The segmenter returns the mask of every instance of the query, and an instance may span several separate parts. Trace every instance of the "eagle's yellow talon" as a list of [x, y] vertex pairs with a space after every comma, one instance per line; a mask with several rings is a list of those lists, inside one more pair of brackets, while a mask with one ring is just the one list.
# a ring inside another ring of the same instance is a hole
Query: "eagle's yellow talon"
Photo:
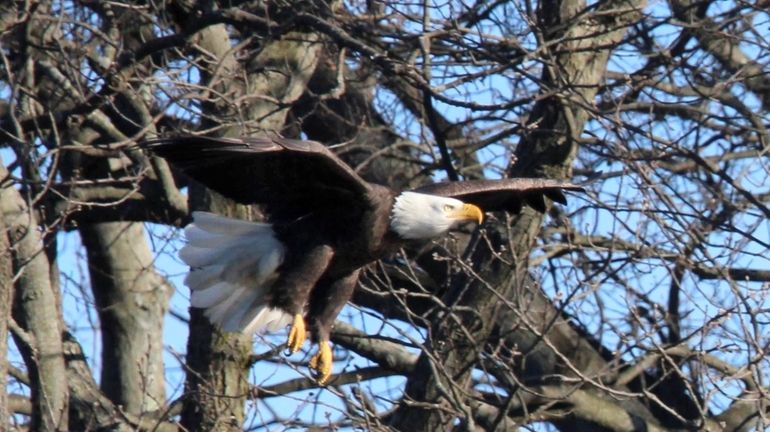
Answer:
[[316, 372], [315, 377], [318, 383], [322, 385], [325, 384], [331, 375], [333, 359], [331, 347], [328, 341], [323, 341], [319, 343], [319, 349], [317, 354], [310, 359], [308, 366]]
[[301, 314], [295, 314], [294, 321], [288, 337], [287, 347], [290, 353], [295, 353], [300, 350], [306, 339], [306, 332], [304, 320]]

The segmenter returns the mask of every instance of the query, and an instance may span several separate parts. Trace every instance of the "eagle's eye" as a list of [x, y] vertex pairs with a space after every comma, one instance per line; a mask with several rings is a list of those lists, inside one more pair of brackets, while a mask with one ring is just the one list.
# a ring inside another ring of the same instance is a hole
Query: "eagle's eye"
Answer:
[[445, 204], [443, 208], [443, 211], [446, 212], [452, 212], [450, 211], [454, 210], [454, 206], [453, 206], [449, 204]]

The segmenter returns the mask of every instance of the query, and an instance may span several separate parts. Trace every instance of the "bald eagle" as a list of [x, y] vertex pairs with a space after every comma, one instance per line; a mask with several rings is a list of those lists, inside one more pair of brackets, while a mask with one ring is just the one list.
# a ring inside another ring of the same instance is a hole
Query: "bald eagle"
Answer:
[[553, 180], [527, 178], [436, 183], [410, 191], [395, 191], [387, 187], [367, 182], [326, 147], [318, 142], [277, 138], [247, 138], [237, 139], [188, 136], [152, 139], [144, 146], [202, 184], [242, 204], [260, 204], [268, 215], [268, 223], [246, 222], [203, 212], [193, 212], [193, 223], [185, 229], [187, 244], [180, 250], [180, 257], [191, 269], [184, 282], [191, 290], [191, 306], [203, 309], [209, 320], [225, 331], [251, 333], [277, 330], [291, 325], [287, 342], [288, 350], [293, 353], [301, 349], [308, 331], [313, 342], [320, 346], [309, 362], [318, 382], [324, 384], [331, 374], [333, 358], [329, 342], [331, 329], [335, 319], [352, 294], [363, 266], [395, 252], [407, 241], [438, 237], [462, 221], [483, 222], [483, 210], [518, 212], [525, 203], [540, 211], [545, 209], [544, 196], [561, 203], [567, 202], [561, 190], [582, 190], [581, 186]]

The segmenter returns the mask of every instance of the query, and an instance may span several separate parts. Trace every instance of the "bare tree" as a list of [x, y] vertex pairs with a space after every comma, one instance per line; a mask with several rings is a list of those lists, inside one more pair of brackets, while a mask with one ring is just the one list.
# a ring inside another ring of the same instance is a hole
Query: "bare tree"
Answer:
[[[0, 349], [0, 373], [9, 381], [0, 400], [0, 421], [12, 430], [267, 430], [288, 428], [394, 430], [557, 430], [564, 431], [703, 430], [744, 431], [767, 428], [770, 214], [768, 168], [770, 89], [770, 3], [763, 1], [549, 1], [405, 2], [395, 1], [153, 2], [31, 1], [0, 4], [0, 229], [0, 333], [12, 336]], [[201, 187], [136, 145], [149, 136], [180, 133], [220, 136], [280, 135], [318, 140], [328, 145], [368, 180], [399, 188], [444, 179], [520, 176], [588, 181], [586, 196], [572, 195], [568, 206], [549, 206], [545, 215], [527, 207], [519, 215], [493, 214], [481, 228], [410, 248], [365, 270], [353, 300], [335, 327], [335, 376], [321, 388], [307, 372], [307, 356], [282, 356], [283, 338], [221, 333], [195, 308], [185, 312], [181, 264], [171, 264], [181, 236], [161, 227], [183, 227], [195, 208], [256, 220], [264, 217], [259, 208], [240, 206]], [[166, 325], [188, 328], [186, 344]]]

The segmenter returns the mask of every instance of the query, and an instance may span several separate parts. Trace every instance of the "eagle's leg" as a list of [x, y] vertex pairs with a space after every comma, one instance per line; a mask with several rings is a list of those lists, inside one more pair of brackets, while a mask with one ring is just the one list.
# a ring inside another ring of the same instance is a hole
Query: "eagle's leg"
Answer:
[[315, 371], [315, 377], [319, 384], [324, 385], [331, 375], [333, 362], [332, 348], [329, 341], [332, 327], [337, 316], [352, 295], [358, 280], [360, 270], [357, 269], [346, 276], [330, 282], [322, 281], [312, 293], [308, 321], [313, 342], [317, 343], [319, 347], [316, 355], [312, 357], [308, 366]]
[[289, 352], [293, 354], [300, 350], [306, 339], [306, 331], [304, 319], [301, 314], [295, 314], [294, 319], [288, 338], [287, 345]]
[[293, 261], [285, 267], [292, 269], [281, 274], [273, 289], [274, 297], [270, 304], [287, 312], [295, 317], [287, 340], [287, 348], [290, 353], [294, 353], [300, 350], [307, 337], [306, 324], [303, 318], [303, 313], [308, 302], [310, 292], [326, 270], [334, 254], [332, 247], [328, 245], [322, 244], [313, 247], [308, 250], [288, 258]]
[[315, 378], [319, 384], [324, 385], [329, 378], [331, 374], [333, 361], [333, 357], [330, 343], [328, 341], [319, 342], [319, 346], [318, 353], [311, 358], [309, 362], [309, 367], [315, 371]]

